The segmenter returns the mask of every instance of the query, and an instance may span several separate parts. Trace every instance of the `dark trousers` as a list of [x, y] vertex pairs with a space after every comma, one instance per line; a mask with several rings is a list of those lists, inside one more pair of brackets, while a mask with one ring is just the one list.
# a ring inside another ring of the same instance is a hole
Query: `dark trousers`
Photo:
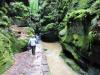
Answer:
[[35, 56], [35, 50], [36, 46], [31, 46], [33, 56], [34, 54]]

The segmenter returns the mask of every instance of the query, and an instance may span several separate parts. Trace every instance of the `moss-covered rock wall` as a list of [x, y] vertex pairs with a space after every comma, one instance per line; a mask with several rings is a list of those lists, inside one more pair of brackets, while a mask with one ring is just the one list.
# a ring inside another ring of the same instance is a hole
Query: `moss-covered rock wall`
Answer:
[[[41, 28], [41, 32], [45, 33], [46, 32], [56, 29], [57, 30], [56, 35], [58, 35], [59, 38], [63, 48], [70, 52], [74, 57], [77, 61], [79, 61], [84, 58], [84, 59], [89, 60], [89, 58], [88, 57], [93, 53], [92, 50], [94, 40], [97, 35], [97, 31], [95, 31], [95, 27], [97, 27], [97, 24], [100, 19], [100, 0], [44, 0], [46, 1], [42, 0], [40, 2], [40, 12], [38, 12], [42, 15], [40, 17]], [[84, 62], [83, 60], [82, 62]], [[89, 62], [91, 62], [90, 60]]]

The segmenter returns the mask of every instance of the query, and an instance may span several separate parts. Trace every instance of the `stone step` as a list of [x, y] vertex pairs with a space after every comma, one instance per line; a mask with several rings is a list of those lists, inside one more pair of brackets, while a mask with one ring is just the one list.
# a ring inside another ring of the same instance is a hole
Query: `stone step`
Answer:
[[43, 72], [49, 72], [49, 68], [48, 65], [43, 65]]

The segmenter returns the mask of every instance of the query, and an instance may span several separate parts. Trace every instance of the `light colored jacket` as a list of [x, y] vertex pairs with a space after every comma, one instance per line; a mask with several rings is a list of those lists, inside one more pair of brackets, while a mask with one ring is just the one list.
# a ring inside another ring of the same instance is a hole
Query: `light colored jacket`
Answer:
[[30, 38], [29, 41], [28, 45], [29, 43], [31, 46], [35, 46], [36, 44], [36, 38]]

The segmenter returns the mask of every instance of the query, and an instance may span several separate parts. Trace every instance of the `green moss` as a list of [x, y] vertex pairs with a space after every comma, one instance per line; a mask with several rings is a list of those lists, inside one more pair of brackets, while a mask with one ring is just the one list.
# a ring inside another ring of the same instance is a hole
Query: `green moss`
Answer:
[[69, 22], [69, 21], [71, 18], [76, 19], [80, 19], [81, 21], [82, 17], [86, 16], [86, 12], [87, 13], [91, 12], [89, 10], [81, 9], [80, 10], [76, 10], [78, 11], [74, 10], [70, 13], [67, 13], [67, 14], [63, 20], [65, 22]]
[[51, 23], [47, 25], [46, 26], [44, 31], [48, 31], [48, 30], [53, 28], [54, 27], [54, 23]]
[[[60, 34], [59, 35], [60, 41], [63, 47], [64, 48], [70, 52], [77, 61], [80, 60], [81, 56], [79, 55], [85, 56], [83, 57], [87, 57], [89, 54], [88, 49], [90, 49], [91, 51], [92, 44], [96, 34], [94, 30], [92, 29], [94, 29], [96, 25], [98, 20], [99, 20], [100, 16], [99, 17], [100, 12], [99, 14], [100, 8], [99, 10], [100, 6], [99, 8], [100, 4], [100, 1], [99, 0], [93, 1], [91, 0], [91, 1], [87, 0], [83, 1], [85, 0], [76, 1], [78, 0], [74, 0], [70, 3], [73, 4], [68, 7], [71, 9], [68, 9], [68, 13], [67, 11], [66, 15], [63, 20], [60, 24], [65, 27], [60, 28], [59, 31]], [[77, 6], [71, 6], [74, 4], [75, 4], [76, 2]], [[73, 68], [72, 64], [69, 63], [67, 64], [71, 64], [69, 65]], [[89, 3], [92, 1], [92, 2], [91, 6]]]
[[96, 0], [93, 4], [89, 9], [90, 9], [92, 14], [93, 13], [100, 15], [100, 0]]

